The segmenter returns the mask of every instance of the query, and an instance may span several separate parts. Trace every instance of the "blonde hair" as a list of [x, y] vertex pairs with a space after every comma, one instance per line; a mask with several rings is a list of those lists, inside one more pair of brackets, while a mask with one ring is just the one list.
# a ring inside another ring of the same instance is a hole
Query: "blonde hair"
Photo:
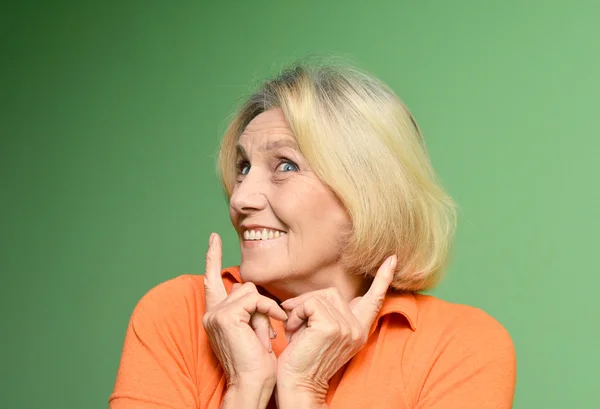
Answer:
[[264, 83], [241, 107], [230, 123], [223, 137], [219, 155], [218, 167], [225, 190], [230, 197], [236, 177], [236, 145], [241, 134], [250, 121], [261, 113], [274, 108], [281, 108], [296, 138], [299, 149], [315, 173], [340, 198], [352, 221], [352, 229], [345, 239], [341, 259], [348, 272], [372, 277], [386, 257], [396, 253], [398, 260], [392, 287], [399, 290], [420, 291], [433, 287], [439, 280], [447, 265], [456, 225], [455, 205], [436, 178], [419, 127], [408, 109], [389, 87], [370, 75], [351, 67], [330, 65], [321, 66], [299, 63], [281, 72], [279, 76]]

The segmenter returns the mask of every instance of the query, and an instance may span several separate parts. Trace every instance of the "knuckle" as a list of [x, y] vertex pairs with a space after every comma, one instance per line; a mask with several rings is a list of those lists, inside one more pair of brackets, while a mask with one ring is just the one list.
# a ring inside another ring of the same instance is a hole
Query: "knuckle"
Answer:
[[371, 304], [378, 309], [380, 309], [382, 306], [385, 298], [383, 295], [379, 295], [377, 296], [373, 296], [375, 297], [371, 298]]
[[209, 314], [207, 313], [203, 316], [202, 321], [203, 327], [206, 329], [209, 324], [209, 319], [210, 321]]
[[204, 282], [204, 286], [205, 292], [207, 292], [209, 293], [214, 291], [215, 290], [215, 286], [213, 284], [210, 280], [205, 279]]
[[243, 284], [242, 287], [243, 288], [248, 291], [253, 292], [258, 292], [255, 284], [251, 282], [247, 282]]
[[329, 323], [324, 325], [322, 330], [325, 335], [328, 336], [336, 336], [341, 333], [340, 332], [340, 326], [336, 323]]
[[277, 303], [273, 300], [267, 297], [262, 296], [260, 297], [264, 297], [266, 302], [267, 302], [269, 309], [273, 308], [277, 309], [281, 309]]
[[211, 322], [215, 324], [220, 327], [226, 326], [228, 323], [230, 319], [229, 319], [228, 315], [224, 314], [214, 314], [214, 316]]
[[363, 335], [363, 331], [357, 328], [352, 328], [351, 333], [351, 340], [355, 343], [363, 343], [363, 339], [364, 339]]
[[314, 297], [311, 297], [304, 302], [305, 307], [314, 308], [318, 307], [321, 303], [318, 298]]
[[344, 339], [352, 339], [352, 332], [348, 326], [346, 325], [339, 325], [339, 330], [340, 336]]
[[207, 329], [211, 327], [214, 319], [214, 314], [209, 312], [205, 313], [202, 319], [202, 322], [205, 329]]

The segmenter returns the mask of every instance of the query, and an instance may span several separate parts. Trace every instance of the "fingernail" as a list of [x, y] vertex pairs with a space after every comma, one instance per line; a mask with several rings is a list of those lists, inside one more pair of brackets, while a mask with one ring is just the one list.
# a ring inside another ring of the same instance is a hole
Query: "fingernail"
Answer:
[[276, 332], [271, 328], [269, 328], [269, 330], [270, 338], [272, 339], [276, 338]]
[[391, 269], [395, 269], [397, 262], [397, 257], [398, 256], [394, 255], [390, 258], [389, 263]]
[[209, 238], [209, 248], [211, 247], [214, 241], [215, 235], [215, 233], [211, 233], [210, 237]]

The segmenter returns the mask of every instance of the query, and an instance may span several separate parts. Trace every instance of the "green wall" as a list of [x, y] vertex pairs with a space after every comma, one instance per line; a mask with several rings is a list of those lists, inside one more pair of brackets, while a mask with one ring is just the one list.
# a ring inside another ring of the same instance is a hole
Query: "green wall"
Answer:
[[1, 7], [0, 233], [1, 300], [0, 407], [15, 408], [104, 408], [113, 384], [127, 321], [136, 301], [154, 285], [183, 273], [202, 274], [207, 237], [212, 230], [223, 235], [226, 265], [238, 262], [236, 239], [229, 225], [226, 202], [214, 173], [215, 149], [232, 108], [257, 80], [275, 72], [284, 63], [311, 53], [343, 55], [390, 84], [413, 110], [426, 135], [434, 166], [461, 209], [455, 260], [444, 282], [434, 293], [442, 298], [483, 308], [499, 320], [512, 334], [518, 354], [518, 382], [514, 408], [599, 408], [600, 328], [598, 246], [600, 195], [599, 191], [600, 3], [593, 1], [330, 1], [306, 0], [292, 3], [276, 1], [166, 2], [151, 1], [53, 2], [19, 2]]

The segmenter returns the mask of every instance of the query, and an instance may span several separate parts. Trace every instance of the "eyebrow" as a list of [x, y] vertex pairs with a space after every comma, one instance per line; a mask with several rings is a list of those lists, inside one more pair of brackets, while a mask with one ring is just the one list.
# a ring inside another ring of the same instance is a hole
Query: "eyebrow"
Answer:
[[[298, 151], [298, 146], [295, 140], [285, 139], [281, 139], [276, 141], [267, 141], [267, 143], [262, 146], [262, 150], [267, 152], [275, 150], [282, 148], [290, 148]], [[239, 154], [243, 156], [247, 156], [246, 152], [243, 146], [239, 142], [236, 146], [236, 150]]]

